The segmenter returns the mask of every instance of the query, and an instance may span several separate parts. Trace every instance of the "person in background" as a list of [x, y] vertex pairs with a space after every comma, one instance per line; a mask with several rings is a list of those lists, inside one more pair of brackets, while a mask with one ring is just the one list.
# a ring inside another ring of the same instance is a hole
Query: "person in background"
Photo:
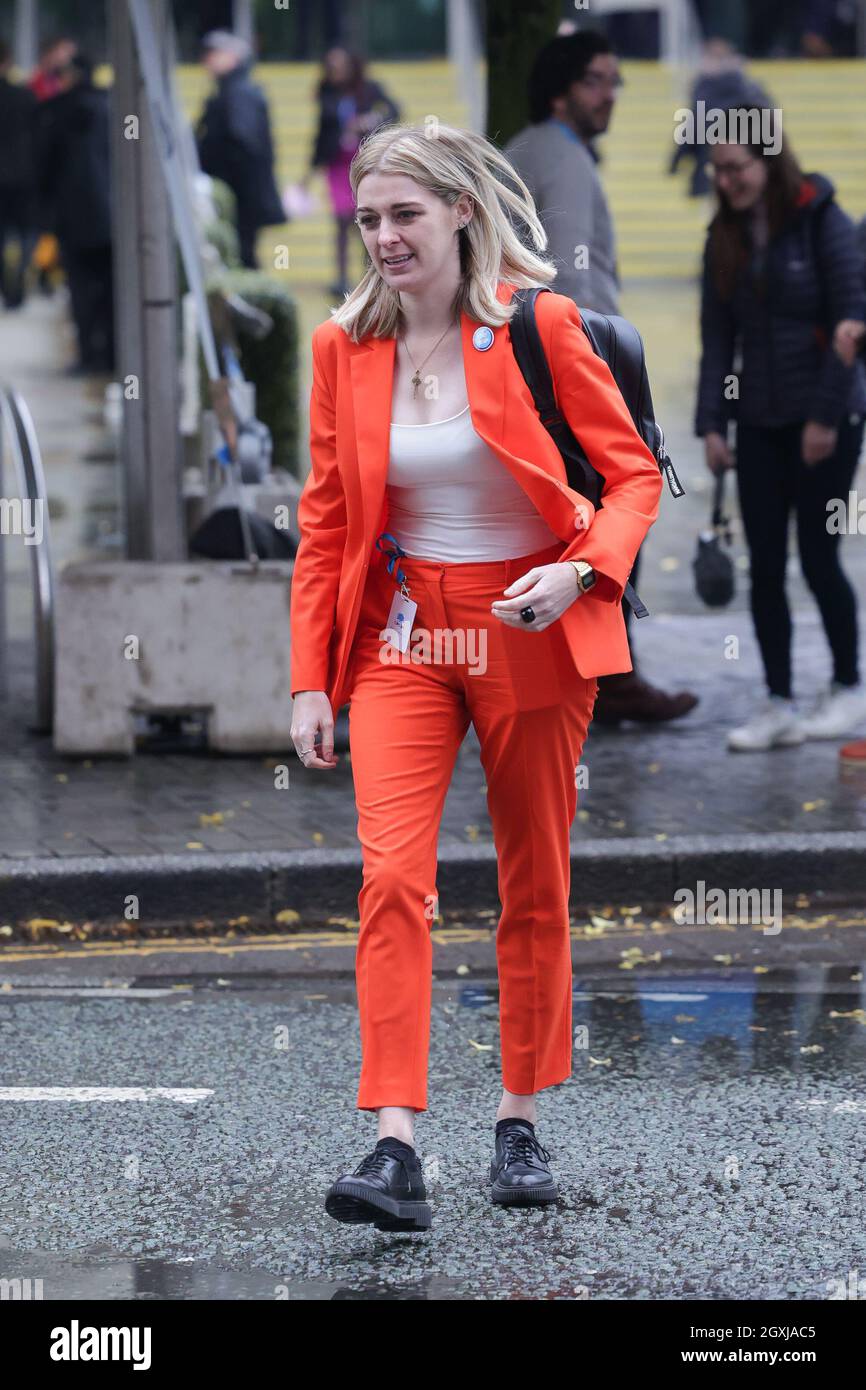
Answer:
[[114, 368], [114, 349], [109, 100], [107, 91], [93, 85], [91, 61], [77, 52], [59, 74], [60, 92], [41, 106], [37, 130], [37, 161], [41, 219], [57, 236], [68, 283], [78, 342], [78, 362], [74, 372], [111, 372]]
[[853, 57], [857, 55], [857, 7], [849, 0], [808, 0], [805, 14], [802, 19], [801, 50], [807, 56], [815, 58], [840, 57]]
[[[762, 87], [745, 74], [742, 57], [730, 42], [721, 38], [710, 38], [704, 44], [701, 64], [691, 90], [690, 105], [695, 115], [695, 130], [699, 128], [697, 119], [698, 103], [703, 103], [703, 110], [717, 109], [722, 110], [753, 105], [761, 107], [771, 105], [770, 99]], [[700, 197], [711, 193], [713, 186], [707, 171], [710, 147], [703, 140], [692, 143], [677, 143], [670, 164], [669, 173], [675, 174], [682, 160], [691, 158], [694, 162], [689, 191], [689, 197]]]
[[292, 62], [309, 62], [315, 57], [320, 33], [324, 51], [340, 43], [343, 37], [343, 0], [294, 0], [291, 7], [294, 13], [294, 42]]
[[65, 37], [55, 37], [48, 40], [41, 45], [38, 64], [28, 80], [28, 86], [38, 101], [43, 102], [60, 94], [62, 87], [61, 75], [68, 67], [77, 50], [77, 46], [73, 39]]
[[[11, 54], [7, 44], [0, 41], [0, 180], [0, 296], [7, 309], [16, 309], [23, 303], [26, 273], [37, 238], [36, 215], [35, 120], [37, 99], [27, 87], [10, 82]], [[7, 267], [6, 257], [7, 246], [17, 242], [12, 268]]]
[[[555, 37], [539, 51], [529, 78], [529, 124], [508, 141], [502, 150], [530, 190], [548, 238], [547, 253], [557, 267], [556, 290], [571, 297], [578, 306], [611, 315], [619, 315], [619, 284], [613, 223], [598, 172], [594, 140], [608, 129], [622, 80], [616, 58], [606, 37], [590, 29]], [[599, 692], [594, 718], [598, 724], [617, 725], [624, 719], [650, 723], [664, 722], [687, 714], [699, 702], [696, 694], [683, 690], [670, 694], [652, 685], [640, 675], [632, 648], [632, 671], [599, 677]], [[630, 579], [637, 588], [639, 552]], [[630, 636], [631, 609], [625, 605], [626, 626]]]
[[[538, 52], [529, 80], [529, 124], [508, 141], [502, 150], [531, 190], [548, 237], [548, 254], [557, 265], [557, 292], [566, 293], [578, 304], [608, 314], [619, 314], [619, 289], [614, 228], [597, 167], [599, 158], [593, 141], [608, 129], [622, 80], [616, 58], [605, 35], [586, 30], [554, 38]], [[575, 265], [577, 249], [583, 247], [586, 253], [580, 266]]]
[[336, 229], [336, 253], [337, 281], [329, 287], [329, 294], [343, 296], [351, 291], [348, 275], [348, 249], [350, 230], [354, 227], [355, 206], [348, 175], [349, 165], [363, 138], [379, 125], [400, 120], [400, 110], [378, 82], [366, 76], [364, 62], [360, 56], [341, 47], [333, 47], [325, 54], [323, 74], [314, 95], [319, 109], [317, 130], [308, 171], [301, 181], [305, 187], [316, 170], [326, 172]]
[[[47, 103], [61, 92], [61, 74], [78, 51], [75, 41], [67, 37], [54, 37], [45, 41], [40, 48], [39, 62], [28, 80], [27, 85], [37, 100], [37, 138], [43, 112]], [[40, 221], [37, 240], [33, 255], [33, 264], [37, 272], [39, 287], [45, 295], [53, 293], [61, 269], [59, 247], [56, 236]]]
[[[702, 348], [694, 432], [704, 438], [707, 464], [713, 473], [736, 467], [741, 514], [751, 562], [751, 609], [768, 689], [745, 724], [729, 732], [728, 748], [744, 752], [850, 735], [866, 717], [866, 691], [859, 679], [857, 600], [839, 561], [839, 533], [828, 523], [831, 499], [847, 499], [860, 455], [866, 411], [866, 374], [860, 362], [847, 365], [831, 347], [835, 329], [844, 321], [863, 322], [866, 298], [854, 224], [836, 203], [832, 184], [819, 173], [805, 175], [784, 140], [775, 155], [770, 144], [731, 143], [713, 145], [710, 156], [718, 193], [718, 210], [709, 227], [704, 257], [701, 309]], [[801, 717], [792, 697], [791, 622], [785, 586], [789, 516], [796, 513], [800, 565], [817, 603], [833, 659], [833, 681], [810, 714]], [[737, 347], [741, 353], [736, 410], [736, 462], [725, 439], [731, 407], [728, 390]], [[729, 112], [728, 134], [747, 130], [744, 112]]]
[[199, 160], [203, 172], [226, 183], [235, 194], [241, 263], [246, 267], [257, 269], [256, 240], [260, 228], [286, 223], [286, 215], [274, 178], [274, 154], [267, 102], [264, 92], [250, 78], [252, 51], [246, 41], [228, 31], [214, 30], [204, 36], [202, 43], [202, 63], [217, 81], [217, 92], [207, 101], [196, 131]]

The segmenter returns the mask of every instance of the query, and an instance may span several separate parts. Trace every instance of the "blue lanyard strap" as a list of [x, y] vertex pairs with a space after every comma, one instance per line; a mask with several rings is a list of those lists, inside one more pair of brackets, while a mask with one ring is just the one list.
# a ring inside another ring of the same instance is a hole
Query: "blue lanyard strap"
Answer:
[[[395, 537], [389, 533], [383, 531], [376, 541], [376, 548], [390, 557], [387, 563], [388, 573], [396, 578], [396, 582], [403, 586], [406, 578], [405, 573], [398, 564], [399, 557], [406, 556], [407, 552], [403, 551]], [[383, 539], [393, 542], [393, 548], [385, 547], [380, 544]]]

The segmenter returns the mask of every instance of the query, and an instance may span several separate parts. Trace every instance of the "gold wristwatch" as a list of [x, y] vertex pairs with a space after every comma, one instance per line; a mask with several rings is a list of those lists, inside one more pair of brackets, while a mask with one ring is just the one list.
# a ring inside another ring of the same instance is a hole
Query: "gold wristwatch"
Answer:
[[585, 593], [595, 585], [597, 578], [595, 571], [589, 563], [583, 560], [570, 560], [569, 562], [574, 568], [576, 573], [578, 586], [582, 594]]

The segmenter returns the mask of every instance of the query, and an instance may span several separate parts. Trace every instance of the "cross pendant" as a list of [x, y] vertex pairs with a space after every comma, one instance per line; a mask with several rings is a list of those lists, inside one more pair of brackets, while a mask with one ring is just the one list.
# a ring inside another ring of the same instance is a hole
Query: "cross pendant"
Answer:
[[415, 375], [411, 378], [414, 389], [413, 392], [413, 399], [417, 398], [418, 389], [421, 384], [421, 378], [417, 369]]

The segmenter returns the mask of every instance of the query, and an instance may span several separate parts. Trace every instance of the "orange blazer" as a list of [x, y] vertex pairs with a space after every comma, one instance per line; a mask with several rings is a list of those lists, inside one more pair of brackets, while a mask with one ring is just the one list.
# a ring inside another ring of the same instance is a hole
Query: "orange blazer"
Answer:
[[[560, 559], [585, 558], [599, 574], [593, 590], [572, 602], [560, 618], [577, 671], [585, 678], [633, 669], [620, 599], [641, 542], [657, 516], [662, 479], [657, 462], [641, 438], [606, 363], [594, 353], [582, 330], [579, 311], [569, 296], [545, 292], [536, 303], [538, 328], [550, 363], [558, 405], [595, 468], [604, 476], [603, 505], [597, 512], [586, 498], [568, 486], [563, 459], [540, 419], [512, 350], [508, 324], [493, 329], [493, 344], [484, 352], [473, 347], [472, 336], [479, 323], [464, 312], [461, 317], [464, 370], [472, 425], [529, 496], [554, 533], [567, 544]], [[325, 690], [335, 714], [346, 699], [345, 676], [369, 564], [385, 562], [374, 541], [388, 526], [387, 480], [396, 338], [368, 336], [357, 345], [330, 319], [315, 329], [312, 338], [313, 378], [310, 403], [311, 469], [298, 503], [300, 537], [291, 584], [291, 691]], [[507, 303], [515, 286], [501, 280], [496, 297]]]

